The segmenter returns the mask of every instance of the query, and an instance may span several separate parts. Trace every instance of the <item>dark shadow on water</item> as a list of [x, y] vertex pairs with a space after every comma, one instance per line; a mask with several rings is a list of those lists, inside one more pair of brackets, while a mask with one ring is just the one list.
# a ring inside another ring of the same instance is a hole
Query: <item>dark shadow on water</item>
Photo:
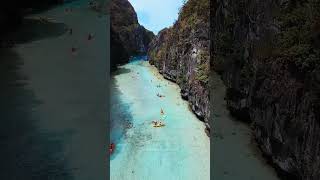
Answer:
[[[110, 142], [116, 144], [116, 148], [112, 155], [110, 156], [110, 160], [113, 160], [118, 153], [121, 153], [121, 147], [117, 146], [117, 142], [118, 143], [125, 138], [125, 136], [127, 129], [131, 128], [132, 124], [132, 117], [130, 109], [131, 104], [124, 102], [120, 99], [121, 93], [118, 88], [117, 86], [114, 78], [112, 78], [110, 86], [111, 86], [111, 99], [110, 124]], [[124, 71], [128, 70], [124, 69]], [[128, 73], [128, 72], [124, 72], [124, 73]]]
[[64, 157], [63, 142], [66, 136], [70, 135], [68, 132], [64, 134], [55, 134], [48, 132], [39, 130], [36, 123], [41, 120], [34, 114], [35, 110], [42, 102], [36, 98], [32, 90], [26, 88], [28, 79], [18, 71], [22, 62], [16, 53], [9, 49], [0, 49], [0, 120], [1, 124], [0, 129], [0, 157], [1, 161], [0, 166], [0, 179], [7, 180], [21, 179], [26, 180], [44, 180], [48, 179], [63, 180], [67, 180], [72, 179], [70, 172], [67, 168], [67, 163]]
[[148, 56], [146, 55], [139, 55], [135, 56], [132, 56], [129, 60], [129, 62], [142, 61], [148, 61]]
[[10, 41], [15, 44], [19, 44], [26, 43], [43, 39], [56, 37], [59, 36], [63, 35], [67, 31], [67, 27], [64, 23], [46, 22], [43, 21], [38, 19], [26, 19], [28, 18], [24, 19], [21, 26], [14, 32], [9, 33], [3, 40], [6, 41]]
[[117, 75], [129, 73], [131, 72], [131, 70], [126, 68], [120, 67], [118, 67], [116, 71], [112, 72], [111, 76], [113, 77]]

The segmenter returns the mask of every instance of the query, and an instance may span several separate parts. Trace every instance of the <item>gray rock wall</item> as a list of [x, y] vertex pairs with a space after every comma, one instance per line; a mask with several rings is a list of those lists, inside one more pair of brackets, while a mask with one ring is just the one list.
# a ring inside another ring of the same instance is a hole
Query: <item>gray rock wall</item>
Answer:
[[319, 1], [311, 0], [309, 2], [289, 0], [284, 1], [262, 0], [251, 1], [247, 0], [234, 1], [230, 0], [222, 0], [213, 2], [211, 24], [212, 36], [212, 50], [213, 54], [211, 63], [213, 69], [222, 75], [224, 83], [228, 87], [226, 96], [228, 108], [238, 118], [252, 123], [255, 137], [261, 149], [280, 172], [290, 179], [313, 180], [320, 180], [320, 98], [319, 37], [319, 14], [320, 6]]
[[183, 98], [189, 101], [192, 111], [202, 120], [206, 123], [208, 131], [210, 127], [208, 123], [209, 115], [209, 90], [208, 86], [209, 70], [209, 0], [203, 0], [199, 1], [191, 0], [183, 7], [178, 20], [171, 28], [160, 31], [150, 44], [150, 48], [148, 53], [151, 64], [154, 64], [165, 78], [175, 82], [181, 87], [181, 94]]

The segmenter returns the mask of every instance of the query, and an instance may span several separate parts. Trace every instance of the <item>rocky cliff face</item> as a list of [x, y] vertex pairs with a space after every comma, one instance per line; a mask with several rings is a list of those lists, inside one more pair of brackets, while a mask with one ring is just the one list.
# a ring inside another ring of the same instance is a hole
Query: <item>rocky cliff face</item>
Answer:
[[213, 54], [211, 63], [211, 67], [222, 75], [223, 80], [227, 87], [226, 99], [228, 107], [235, 116], [241, 119], [250, 121], [254, 130], [254, 135], [263, 152], [267, 155], [280, 172], [285, 174], [289, 179], [314, 180], [320, 179], [320, 68], [319, 44], [320, 40], [320, 2], [316, 0], [303, 1], [297, 0], [255, 0], [251, 1], [245, 0], [238, 1], [223, 0], [213, 1], [212, 6], [211, 30], [212, 34], [211, 44]]
[[128, 0], [111, 0], [110, 4], [111, 24], [111, 50], [112, 48], [111, 55], [111, 63], [113, 70], [117, 64], [120, 64], [128, 62], [129, 56], [145, 54], [147, 53], [148, 45], [154, 36], [154, 34], [146, 29], [138, 23], [137, 15], [134, 9]]
[[208, 123], [209, 109], [209, 90], [208, 86], [209, 66], [209, 0], [189, 0], [180, 11], [179, 18], [171, 28], [160, 31], [156, 38], [150, 43], [150, 48], [148, 54], [150, 63], [155, 65], [163, 75], [164, 77], [177, 83], [181, 88], [181, 94], [183, 98], [187, 99], [190, 103], [191, 108], [200, 119], [205, 121], [208, 128], [210, 128]]

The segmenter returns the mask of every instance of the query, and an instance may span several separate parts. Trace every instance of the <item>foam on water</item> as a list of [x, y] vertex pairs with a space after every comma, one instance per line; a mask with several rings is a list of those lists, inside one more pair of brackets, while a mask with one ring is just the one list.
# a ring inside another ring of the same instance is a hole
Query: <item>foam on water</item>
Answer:
[[[113, 90], [118, 92], [112, 100], [112, 109], [111, 116], [113, 123], [113, 128], [123, 128], [122, 130], [118, 130], [112, 129], [111, 141], [116, 143], [116, 151], [112, 155], [110, 165], [110, 174], [111, 180], [172, 180], [209, 180], [210, 172], [210, 144], [209, 139], [204, 131], [204, 126], [189, 109], [187, 102], [181, 99], [180, 92], [180, 88], [175, 84], [166, 80], [146, 61], [134, 61], [121, 67], [122, 73], [113, 76]], [[160, 118], [160, 110], [162, 107], [166, 115], [165, 121], [166, 126], [162, 128], [154, 128], [150, 122]], [[124, 128], [125, 126], [117, 126], [114, 124], [126, 124], [130, 124], [129, 128]], [[158, 98], [157, 93], [166, 96], [163, 98]], [[119, 132], [124, 134], [119, 136]]]

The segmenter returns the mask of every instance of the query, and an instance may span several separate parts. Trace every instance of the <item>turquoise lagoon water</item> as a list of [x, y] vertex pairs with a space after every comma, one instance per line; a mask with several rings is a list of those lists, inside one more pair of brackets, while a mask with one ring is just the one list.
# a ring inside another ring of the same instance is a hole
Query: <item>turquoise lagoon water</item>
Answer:
[[[188, 103], [180, 98], [180, 88], [175, 84], [164, 79], [148, 61], [141, 61], [137, 60], [120, 67], [119, 71], [112, 76], [111, 123], [111, 141], [116, 143], [116, 150], [111, 156], [110, 161], [110, 180], [210, 180], [210, 141], [204, 131], [204, 124], [196, 118], [194, 114], [189, 110]], [[160, 118], [160, 110], [162, 107], [167, 117], [164, 120], [166, 126], [162, 128], [156, 128], [152, 127], [151, 121]], [[165, 98], [158, 98], [157, 93], [165, 95]]]

